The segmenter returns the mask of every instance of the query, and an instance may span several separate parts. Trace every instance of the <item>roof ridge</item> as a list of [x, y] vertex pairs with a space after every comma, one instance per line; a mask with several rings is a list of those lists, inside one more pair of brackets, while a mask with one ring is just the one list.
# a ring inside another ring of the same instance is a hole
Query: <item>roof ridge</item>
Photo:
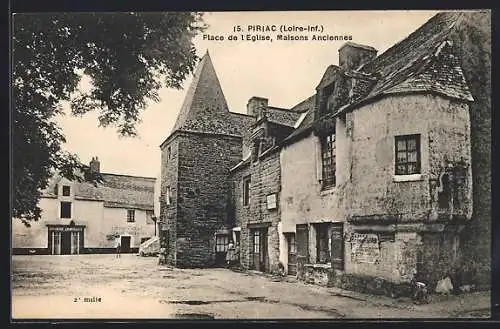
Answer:
[[99, 174], [104, 175], [121, 176], [137, 178], [141, 178], [157, 180], [156, 179], [155, 177], [143, 176], [132, 175], [124, 174], [108, 173], [102, 172]]

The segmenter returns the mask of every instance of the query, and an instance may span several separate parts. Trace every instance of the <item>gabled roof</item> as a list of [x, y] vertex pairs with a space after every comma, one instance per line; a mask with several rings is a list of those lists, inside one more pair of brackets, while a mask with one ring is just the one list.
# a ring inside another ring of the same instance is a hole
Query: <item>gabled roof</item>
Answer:
[[300, 110], [306, 116], [303, 116], [296, 122], [300, 124], [298, 126], [286, 139], [285, 137], [284, 143], [290, 142], [292, 140], [300, 136], [310, 128], [311, 128], [314, 120], [315, 104], [315, 95], [310, 96], [310, 97], [298, 104], [293, 107], [292, 110], [298, 111]]
[[406, 38], [393, 46], [370, 62], [361, 67], [358, 71], [377, 77], [377, 82], [361, 98], [360, 102], [385, 94], [426, 91], [439, 93], [449, 97], [467, 101], [473, 100], [461, 68], [459, 60], [453, 50], [453, 45], [449, 37], [462, 14], [461, 12], [443, 12], [434, 16]]
[[[104, 207], [115, 207], [136, 209], [153, 210], [155, 178], [104, 173], [100, 173], [103, 179], [102, 183], [93, 184], [88, 182], [72, 182], [75, 199], [100, 201], [104, 202]], [[48, 187], [41, 193], [45, 197], [57, 197], [55, 190], [56, 184], [60, 183], [62, 178], [56, 175], [50, 179]]]
[[281, 125], [290, 127], [294, 127], [295, 124], [300, 117], [302, 113], [285, 109], [273, 107], [266, 107], [267, 117], [267, 121]]
[[335, 76], [339, 69], [339, 67], [335, 65], [330, 65], [326, 70], [320, 82], [316, 88], [322, 88], [326, 86], [332, 82], [334, 80]]

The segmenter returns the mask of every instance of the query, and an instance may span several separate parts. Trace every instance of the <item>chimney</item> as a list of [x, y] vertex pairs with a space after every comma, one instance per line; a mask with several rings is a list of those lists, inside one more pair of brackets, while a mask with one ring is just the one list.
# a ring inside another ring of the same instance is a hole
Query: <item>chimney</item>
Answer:
[[100, 173], [100, 163], [97, 156], [94, 158], [93, 156], [92, 159], [90, 162], [90, 172], [93, 173]]
[[347, 70], [356, 70], [361, 66], [374, 59], [377, 55], [377, 50], [374, 48], [369, 46], [348, 42], [339, 48], [339, 65], [342, 69]]
[[250, 115], [254, 116], [258, 116], [258, 108], [268, 106], [268, 100], [269, 99], [260, 97], [254, 96], [249, 99], [249, 100], [247, 104], [247, 114]]

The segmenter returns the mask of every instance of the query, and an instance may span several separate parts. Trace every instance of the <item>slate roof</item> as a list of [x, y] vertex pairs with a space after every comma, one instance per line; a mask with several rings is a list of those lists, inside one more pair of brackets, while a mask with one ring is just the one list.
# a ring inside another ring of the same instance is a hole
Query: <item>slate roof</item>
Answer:
[[267, 121], [281, 125], [290, 127], [294, 127], [295, 124], [300, 117], [302, 113], [295, 111], [291, 111], [291, 110], [273, 107], [266, 107], [267, 117]]
[[316, 95], [312, 95], [303, 101], [293, 107], [291, 110], [298, 112], [305, 113], [305, 117], [303, 118], [301, 122], [295, 122], [300, 124], [298, 126], [286, 139], [285, 137], [284, 144], [300, 136], [307, 130], [311, 127], [314, 119], [315, 105]]
[[230, 112], [218, 78], [208, 51], [207, 51], [196, 68], [192, 81], [186, 93], [186, 95], [172, 132], [179, 131], [197, 132], [213, 134], [220, 134], [242, 136], [245, 132], [246, 127], [253, 122], [254, 118], [246, 115]]
[[312, 127], [314, 120], [314, 108], [312, 108], [307, 112], [305, 117], [301, 123], [289, 136], [285, 138], [284, 143], [290, 142], [295, 139], [298, 138], [308, 131]]
[[[357, 83], [355, 96], [352, 102], [340, 108], [334, 115], [353, 108], [383, 95], [412, 92], [435, 92], [453, 98], [465, 101], [474, 101], [460, 66], [460, 60], [455, 54], [452, 43], [449, 37], [458, 24], [463, 12], [442, 12], [434, 16], [407, 37], [356, 71], [347, 72], [348, 75], [355, 76], [362, 83]], [[307, 114], [300, 126], [290, 135], [285, 139], [285, 143], [291, 141], [307, 132], [312, 127], [314, 119], [314, 111], [310, 110]], [[338, 69], [334, 64], [326, 69], [318, 87], [328, 84], [333, 78]]]
[[330, 65], [325, 72], [317, 87], [317, 88], [321, 88], [327, 85], [333, 81], [335, 76], [339, 69], [339, 67], [335, 65]]
[[[104, 207], [115, 207], [137, 209], [150, 210], [154, 210], [154, 192], [155, 178], [101, 173], [103, 181], [95, 186], [91, 183], [87, 182], [73, 182], [74, 195], [76, 200], [91, 200], [104, 202]], [[62, 177], [55, 175], [49, 182], [49, 186], [41, 193], [45, 197], [50, 197], [54, 198], [58, 196], [54, 192], [56, 184], [60, 183]]]
[[357, 103], [363, 102], [378, 96], [397, 93], [426, 91], [439, 93], [449, 97], [467, 101], [473, 100], [460, 65], [460, 61], [453, 50], [453, 45], [449, 37], [462, 14], [461, 12], [442, 12], [434, 16], [406, 38], [393, 46], [370, 62], [358, 69], [359, 72], [376, 77], [377, 81], [372, 87], [367, 89]]

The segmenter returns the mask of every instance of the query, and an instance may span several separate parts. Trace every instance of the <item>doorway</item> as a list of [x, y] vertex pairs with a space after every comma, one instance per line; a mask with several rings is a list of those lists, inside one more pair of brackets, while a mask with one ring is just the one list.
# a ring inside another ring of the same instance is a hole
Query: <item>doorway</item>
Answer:
[[215, 265], [219, 267], [224, 267], [226, 263], [226, 255], [228, 250], [229, 244], [229, 238], [228, 234], [218, 234], [214, 237], [216, 237], [215, 246], [216, 250], [215, 251]]
[[49, 228], [48, 233], [48, 249], [50, 254], [55, 255], [67, 255], [78, 254], [82, 253], [83, 249], [83, 228], [77, 228], [65, 226], [58, 226], [60, 227]]
[[61, 232], [61, 253], [62, 255], [66, 255], [71, 254], [71, 233], [73, 232]]
[[287, 234], [288, 256], [288, 275], [296, 276], [297, 272], [297, 255], [296, 242], [295, 235], [294, 233], [290, 233], [288, 234]]
[[120, 239], [121, 239], [120, 241], [121, 249], [121, 253], [128, 253], [130, 252], [131, 242], [131, 237], [129, 236], [121, 236]]
[[268, 267], [267, 246], [267, 227], [265, 228], [259, 228], [251, 230], [251, 268], [261, 272], [265, 272]]

